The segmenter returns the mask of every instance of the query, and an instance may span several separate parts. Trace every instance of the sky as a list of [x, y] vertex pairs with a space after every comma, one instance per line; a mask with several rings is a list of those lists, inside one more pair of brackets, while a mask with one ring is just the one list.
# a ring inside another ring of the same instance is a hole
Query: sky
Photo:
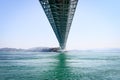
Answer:
[[[55, 35], [43, 10], [39, 2], [39, 0], [0, 0], [0, 48], [6, 47], [15, 48], [23, 48], [42, 47], [58, 47], [59, 45]], [[78, 0], [78, 3], [74, 17], [71, 27], [67, 42], [66, 49], [88, 49], [107, 48], [120, 48], [120, 0]]]

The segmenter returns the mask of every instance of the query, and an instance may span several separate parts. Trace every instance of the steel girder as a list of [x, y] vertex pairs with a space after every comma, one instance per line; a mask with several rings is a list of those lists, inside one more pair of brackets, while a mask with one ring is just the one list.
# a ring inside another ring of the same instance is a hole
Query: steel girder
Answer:
[[57, 38], [60, 46], [62, 50], [63, 49], [67, 46], [66, 45], [67, 40], [71, 25], [75, 11], [77, 4], [78, 0], [39, 0], [47, 17], [50, 23]]

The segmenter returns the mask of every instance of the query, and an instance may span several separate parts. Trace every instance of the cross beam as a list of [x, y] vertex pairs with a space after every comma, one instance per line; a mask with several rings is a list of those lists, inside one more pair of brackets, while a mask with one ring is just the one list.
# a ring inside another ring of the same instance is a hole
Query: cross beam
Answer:
[[75, 11], [77, 4], [78, 0], [39, 0], [47, 17], [50, 23], [57, 38], [60, 46], [62, 50], [63, 49], [67, 46], [66, 45], [67, 40], [71, 25]]

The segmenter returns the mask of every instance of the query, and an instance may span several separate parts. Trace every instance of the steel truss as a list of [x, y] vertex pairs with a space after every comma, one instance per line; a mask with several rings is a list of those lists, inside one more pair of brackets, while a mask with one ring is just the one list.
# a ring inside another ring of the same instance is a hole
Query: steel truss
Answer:
[[71, 25], [75, 11], [77, 4], [78, 0], [39, 0], [41, 4], [48, 19], [50, 23], [57, 38], [60, 46], [62, 48], [60, 49], [64, 49], [66, 45], [67, 40]]

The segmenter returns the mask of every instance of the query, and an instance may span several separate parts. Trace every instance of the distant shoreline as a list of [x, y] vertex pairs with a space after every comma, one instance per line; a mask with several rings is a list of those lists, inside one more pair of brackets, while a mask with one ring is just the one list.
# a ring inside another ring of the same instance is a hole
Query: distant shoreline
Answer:
[[[27, 49], [15, 48], [0, 48], [0, 51], [11, 52], [22, 52], [20, 51], [25, 52], [60, 52], [60, 48], [56, 47], [56, 48], [42, 47], [36, 47]], [[70, 51], [75, 52], [73, 51], [77, 52], [75, 51], [86, 52], [120, 52], [120, 48], [110, 48], [106, 49], [98, 49], [84, 50], [67, 50]]]
[[26, 52], [56, 52], [60, 49], [58, 48], [54, 48], [42, 47], [36, 47], [34, 48], [27, 49], [23, 49], [11, 48], [0, 48], [0, 51], [7, 51], [12, 52], [10, 51], [15, 52], [21, 51]]

